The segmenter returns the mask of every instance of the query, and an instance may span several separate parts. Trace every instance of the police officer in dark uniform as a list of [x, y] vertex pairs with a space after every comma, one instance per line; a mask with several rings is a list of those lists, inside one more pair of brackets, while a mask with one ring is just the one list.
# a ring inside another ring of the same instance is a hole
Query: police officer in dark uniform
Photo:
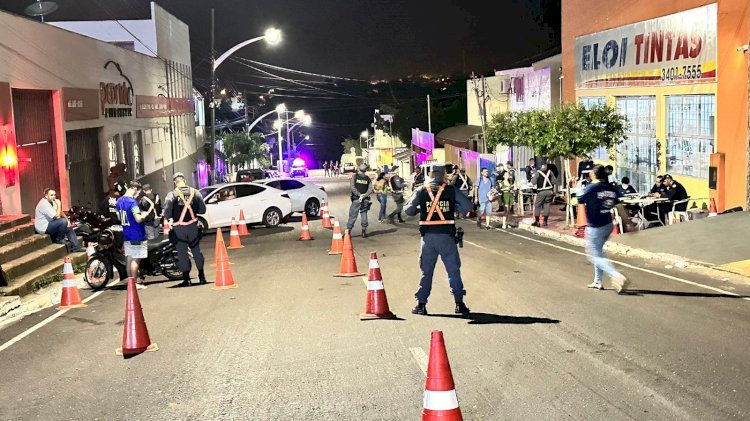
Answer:
[[415, 296], [418, 302], [417, 306], [412, 310], [413, 314], [427, 315], [426, 304], [432, 288], [433, 274], [437, 258], [441, 257], [448, 274], [449, 282], [456, 305], [454, 313], [467, 315], [470, 311], [463, 301], [465, 293], [460, 271], [460, 258], [457, 245], [462, 239], [463, 230], [457, 231], [454, 218], [457, 213], [466, 214], [472, 210], [473, 205], [470, 199], [458, 191], [454, 186], [445, 183], [445, 164], [432, 164], [429, 177], [425, 181], [424, 185], [413, 193], [404, 209], [408, 216], [420, 215], [421, 250], [420, 257], [420, 266], [421, 272], [420, 287]]
[[352, 202], [349, 211], [349, 216], [346, 228], [351, 232], [356, 221], [358, 213], [361, 215], [362, 237], [367, 238], [366, 230], [368, 226], [368, 212], [371, 206], [370, 196], [373, 192], [373, 187], [371, 179], [366, 175], [367, 167], [366, 163], [359, 166], [359, 172], [353, 176], [350, 182], [351, 200]]
[[206, 284], [206, 279], [204, 271], [204, 257], [200, 249], [200, 242], [202, 233], [198, 226], [198, 220], [196, 215], [206, 213], [206, 205], [200, 192], [192, 187], [187, 186], [183, 173], [177, 172], [173, 178], [175, 189], [167, 194], [165, 201], [164, 216], [171, 226], [170, 239], [175, 244], [178, 254], [178, 263], [180, 270], [183, 274], [183, 283], [179, 286], [191, 286], [190, 272], [191, 266], [187, 249], [190, 249], [196, 264], [200, 284]]

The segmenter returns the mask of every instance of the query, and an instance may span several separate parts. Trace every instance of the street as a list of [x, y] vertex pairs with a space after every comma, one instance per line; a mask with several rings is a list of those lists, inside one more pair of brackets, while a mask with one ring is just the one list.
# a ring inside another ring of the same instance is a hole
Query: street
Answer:
[[[467, 233], [461, 254], [463, 274], [471, 316], [455, 316], [444, 267], [438, 262], [427, 317], [410, 314], [419, 280], [419, 231], [414, 217], [399, 225], [377, 223], [378, 202], [373, 201], [367, 239], [360, 238], [359, 220], [353, 230], [358, 269], [367, 273], [369, 251], [377, 251], [390, 308], [400, 319], [360, 321], [367, 289], [361, 278], [335, 278], [341, 257], [327, 255], [332, 236], [317, 219], [309, 222], [314, 241], [299, 242], [299, 218], [276, 229], [252, 228], [241, 250], [228, 250], [237, 290], [214, 291], [208, 286], [173, 288], [178, 282], [150, 279], [139, 295], [151, 338], [161, 348], [126, 360], [114, 354], [121, 341], [126, 287], [120, 283], [88, 302], [88, 307], [70, 310], [0, 352], [0, 419], [215, 420], [412, 420], [420, 418], [431, 330], [443, 331], [461, 409], [466, 420], [649, 419], [669, 420], [750, 419], [750, 368], [750, 288], [636, 259], [614, 257], [632, 282], [630, 293], [618, 296], [606, 280], [603, 291], [586, 289], [593, 271], [581, 249], [533, 236], [524, 231], [479, 230], [473, 221], [459, 221]], [[349, 203], [347, 178], [311, 178], [327, 188], [332, 216], [346, 218]], [[0, 346], [58, 311], [49, 308], [0, 330]], [[211, 282], [215, 236], [211, 233], [202, 242]], [[739, 297], [716, 292], [729, 289]]]

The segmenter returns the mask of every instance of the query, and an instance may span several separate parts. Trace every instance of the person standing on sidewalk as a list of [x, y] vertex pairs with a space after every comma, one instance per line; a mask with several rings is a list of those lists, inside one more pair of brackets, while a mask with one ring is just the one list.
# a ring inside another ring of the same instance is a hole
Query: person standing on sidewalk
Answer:
[[477, 182], [474, 191], [474, 202], [478, 205], [477, 216], [477, 226], [481, 228], [482, 219], [486, 218], [486, 228], [490, 230], [490, 220], [492, 212], [492, 201], [489, 196], [494, 184], [492, 180], [489, 176], [489, 170], [486, 168], [482, 168], [480, 178]]
[[183, 274], [183, 282], [179, 285], [184, 287], [192, 285], [190, 277], [191, 266], [188, 251], [190, 249], [198, 271], [199, 283], [203, 285], [207, 283], [204, 271], [204, 257], [200, 248], [200, 242], [203, 232], [199, 229], [197, 215], [206, 213], [206, 205], [200, 192], [191, 187], [187, 186], [183, 173], [177, 172], [173, 178], [175, 189], [169, 193], [165, 199], [164, 217], [168, 220], [171, 227], [170, 240], [177, 248], [179, 269]]
[[[396, 209], [388, 215], [388, 223], [395, 224], [394, 219], [397, 215], [399, 224], [405, 222], [402, 217], [402, 212], [405, 200], [404, 199], [405, 180], [396, 173], [395, 173], [390, 177], [389, 184], [392, 197], [396, 205]], [[399, 166], [395, 166], [390, 170], [395, 171]]]
[[462, 299], [466, 294], [460, 272], [461, 263], [457, 244], [462, 243], [463, 231], [456, 228], [454, 214], [459, 213], [468, 213], [471, 209], [471, 202], [469, 198], [461, 194], [451, 185], [445, 184], [445, 164], [432, 164], [424, 185], [415, 191], [410, 198], [405, 208], [406, 214], [410, 216], [420, 215], [421, 250], [419, 259], [421, 274], [419, 290], [414, 294], [419, 304], [412, 310], [412, 314], [427, 315], [426, 305], [431, 292], [435, 265], [440, 256], [448, 274], [448, 279], [455, 303], [455, 313], [465, 315], [471, 312]]
[[373, 186], [374, 191], [376, 194], [377, 199], [380, 205], [378, 217], [378, 222], [384, 222], [386, 217], [387, 199], [387, 188], [388, 182], [386, 179], [386, 173], [380, 173]]
[[585, 231], [588, 257], [594, 266], [594, 281], [586, 287], [602, 290], [602, 278], [604, 273], [609, 274], [617, 292], [621, 293], [627, 286], [629, 282], [627, 278], [615, 269], [610, 260], [604, 256], [603, 248], [613, 230], [611, 210], [618, 202], [618, 195], [615, 187], [609, 183], [607, 169], [599, 164], [592, 169], [593, 182], [588, 185], [580, 196], [572, 199], [572, 205], [584, 204], [588, 224]]
[[131, 181], [124, 195], [117, 200], [116, 207], [119, 214], [123, 231], [124, 245], [124, 253], [127, 258], [127, 274], [129, 278], [133, 278], [139, 281], [139, 264], [140, 260], [148, 257], [147, 239], [145, 229], [145, 223], [147, 219], [147, 215], [153, 211], [153, 202], [145, 212], [141, 212], [137, 198], [140, 194], [142, 188], [140, 183], [136, 181]]
[[512, 170], [507, 170], [503, 175], [502, 179], [498, 180], [498, 190], [499, 190], [504, 208], [504, 213], [502, 219], [502, 228], [507, 229], [511, 214], [511, 210], [514, 203], [514, 193], [517, 189], [515, 174]]
[[554, 198], [554, 186], [556, 182], [556, 178], [551, 169], [549, 169], [547, 164], [543, 164], [541, 167], [533, 177], [531, 183], [536, 189], [537, 194], [534, 206], [534, 212], [535, 222], [531, 225], [535, 227], [540, 227], [539, 221], [543, 211], [543, 225], [547, 227], [550, 211], [550, 207]]

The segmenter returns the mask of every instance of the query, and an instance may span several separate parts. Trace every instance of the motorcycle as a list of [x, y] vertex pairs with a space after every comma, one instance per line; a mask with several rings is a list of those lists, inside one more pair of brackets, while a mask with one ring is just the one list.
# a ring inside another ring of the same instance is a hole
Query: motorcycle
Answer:
[[[117, 269], [121, 281], [127, 280], [126, 263], [126, 257], [123, 253], [123, 237], [122, 226], [114, 225], [100, 233], [98, 240], [94, 247], [95, 251], [93, 255], [89, 257], [84, 274], [84, 281], [94, 290], [102, 290], [114, 276], [114, 269]], [[159, 238], [147, 241], [148, 254], [146, 259], [141, 259], [139, 266], [139, 278], [144, 280], [146, 276], [163, 276], [172, 281], [182, 279], [182, 273], [179, 268], [177, 251], [174, 245], [166, 238]]]

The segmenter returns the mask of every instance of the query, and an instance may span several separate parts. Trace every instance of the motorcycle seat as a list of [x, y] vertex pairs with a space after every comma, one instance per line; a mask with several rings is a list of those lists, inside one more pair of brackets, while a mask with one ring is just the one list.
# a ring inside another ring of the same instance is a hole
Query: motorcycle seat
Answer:
[[163, 247], [167, 245], [169, 243], [169, 239], [167, 238], [163, 238], [159, 239], [147, 240], [147, 248], [149, 252]]

